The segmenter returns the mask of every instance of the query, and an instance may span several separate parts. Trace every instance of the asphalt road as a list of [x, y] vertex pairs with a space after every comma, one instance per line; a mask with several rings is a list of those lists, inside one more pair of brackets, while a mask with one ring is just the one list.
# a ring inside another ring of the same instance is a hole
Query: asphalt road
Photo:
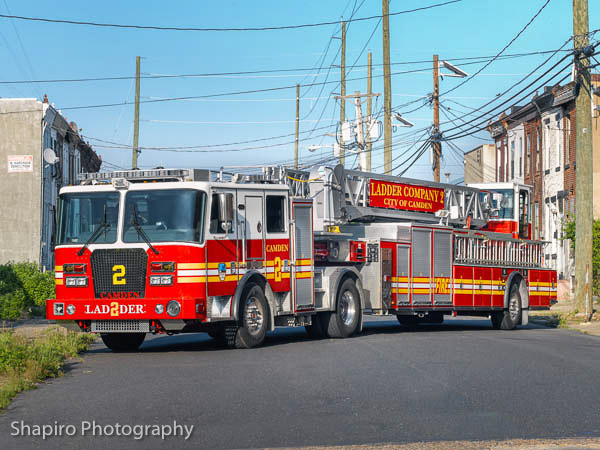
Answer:
[[[508, 439], [513, 438], [600, 437], [600, 338], [532, 325], [515, 331], [494, 331], [487, 320], [452, 319], [441, 325], [424, 325], [417, 331], [407, 331], [394, 319], [386, 318], [367, 321], [363, 334], [352, 339], [313, 341], [306, 338], [303, 328], [279, 329], [269, 336], [265, 347], [252, 350], [226, 350], [215, 346], [205, 334], [149, 338], [137, 354], [113, 354], [99, 342], [61, 378], [49, 381], [35, 390], [20, 394], [0, 418], [0, 446], [4, 449], [44, 448], [49, 449], [107, 448], [111, 450], [137, 448], [243, 448], [414, 442], [419, 441]], [[136, 441], [133, 436], [82, 436], [82, 421], [103, 425], [125, 425], [195, 425], [190, 438], [148, 436]], [[33, 425], [74, 425], [75, 436], [11, 436], [22, 421], [34, 431]]]

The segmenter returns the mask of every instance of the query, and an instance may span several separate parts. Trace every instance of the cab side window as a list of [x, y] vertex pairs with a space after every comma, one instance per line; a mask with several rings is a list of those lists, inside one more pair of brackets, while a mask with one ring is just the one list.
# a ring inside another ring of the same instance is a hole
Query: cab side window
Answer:
[[266, 195], [266, 215], [267, 233], [280, 233], [285, 232], [285, 196]]
[[[212, 194], [211, 207], [209, 232], [212, 234], [225, 234], [226, 232], [221, 226], [219, 222], [219, 203], [218, 194]], [[228, 232], [233, 233], [233, 229]]]

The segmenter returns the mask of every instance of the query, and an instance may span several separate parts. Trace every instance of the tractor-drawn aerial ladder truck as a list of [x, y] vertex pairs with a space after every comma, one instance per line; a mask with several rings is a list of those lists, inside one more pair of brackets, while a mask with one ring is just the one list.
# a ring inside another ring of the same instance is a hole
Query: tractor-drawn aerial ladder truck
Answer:
[[544, 242], [531, 240], [530, 209], [530, 186], [506, 183], [458, 186], [349, 170], [339, 167], [317, 166], [308, 171], [266, 166], [260, 174], [248, 175], [196, 169], [161, 169], [82, 174], [80, 185], [60, 189], [55, 257], [56, 298], [47, 301], [47, 318], [68, 322], [82, 331], [99, 333], [107, 346], [115, 351], [137, 350], [148, 333], [204, 332], [232, 347], [249, 348], [262, 345], [267, 332], [279, 326], [304, 326], [313, 337], [345, 338], [362, 331], [364, 315], [396, 315], [400, 324], [441, 323], [445, 315], [490, 316], [493, 328], [508, 329], [527, 324], [529, 311], [548, 308], [556, 300], [557, 274], [544, 264]]

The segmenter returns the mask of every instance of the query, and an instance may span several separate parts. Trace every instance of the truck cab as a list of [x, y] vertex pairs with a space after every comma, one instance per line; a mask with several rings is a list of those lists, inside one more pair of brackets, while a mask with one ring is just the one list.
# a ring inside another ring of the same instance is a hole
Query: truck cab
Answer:
[[530, 203], [532, 186], [516, 183], [482, 183], [480, 184], [470, 184], [467, 186], [481, 189], [482, 202], [487, 203], [487, 199], [492, 206], [488, 220], [488, 224], [482, 228], [483, 230], [507, 233], [511, 234], [514, 238], [527, 239], [531, 239], [531, 210]]

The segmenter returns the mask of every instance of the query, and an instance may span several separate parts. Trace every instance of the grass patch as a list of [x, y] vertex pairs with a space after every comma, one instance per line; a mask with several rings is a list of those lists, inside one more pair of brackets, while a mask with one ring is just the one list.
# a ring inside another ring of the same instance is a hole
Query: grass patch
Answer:
[[90, 344], [96, 339], [96, 335], [72, 332], [59, 327], [51, 327], [33, 337], [26, 337], [18, 334], [11, 330], [0, 330], [0, 409], [4, 409], [18, 392], [34, 388], [36, 384], [47, 378], [60, 376], [66, 360], [87, 349]]

